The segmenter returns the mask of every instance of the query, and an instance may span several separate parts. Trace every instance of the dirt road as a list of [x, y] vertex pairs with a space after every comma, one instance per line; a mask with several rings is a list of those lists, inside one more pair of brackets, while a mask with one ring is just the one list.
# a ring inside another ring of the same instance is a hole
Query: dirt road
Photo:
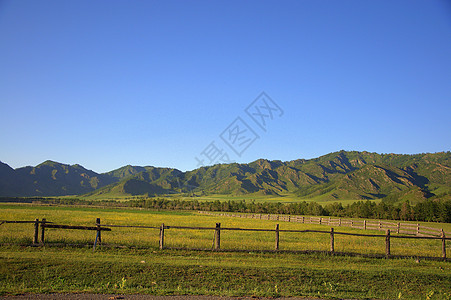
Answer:
[[[164, 296], [142, 295], [124, 295], [102, 294], [24, 294], [26, 295], [6, 296], [0, 296], [0, 299], [9, 300], [46, 300], [116, 300], [189, 300], [272, 300], [275, 298], [263, 298], [241, 297], [233, 297], [211, 296], [194, 296], [190, 295], [182, 296]], [[319, 300], [321, 299], [313, 298], [292, 297], [288, 298], [277, 298], [277, 300]]]

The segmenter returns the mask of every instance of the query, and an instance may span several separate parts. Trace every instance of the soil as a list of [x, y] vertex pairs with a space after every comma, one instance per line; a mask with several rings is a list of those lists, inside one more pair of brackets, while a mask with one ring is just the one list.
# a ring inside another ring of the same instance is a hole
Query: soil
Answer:
[[[0, 296], [0, 299], [9, 300], [23, 300], [28, 299], [32, 300], [36, 299], [43, 300], [110, 300], [118, 300], [122, 299], [127, 300], [274, 300], [275, 298], [265, 298], [243, 297], [208, 296], [195, 295], [173, 296], [136, 295], [128, 295], [106, 294], [85, 294], [82, 293], [78, 294], [29, 294], [9, 296]], [[321, 300], [319, 299], [298, 297], [282, 298], [276, 298], [278, 300]]]

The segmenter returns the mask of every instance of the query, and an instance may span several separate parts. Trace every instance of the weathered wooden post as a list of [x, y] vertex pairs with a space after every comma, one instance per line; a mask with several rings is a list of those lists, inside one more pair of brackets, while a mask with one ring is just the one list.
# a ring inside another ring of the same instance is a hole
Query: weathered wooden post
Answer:
[[397, 234], [401, 233], [400, 232], [400, 222], [398, 222], [397, 225]]
[[442, 254], [443, 260], [446, 260], [446, 239], [444, 230], [442, 228], [441, 232], [442, 242]]
[[164, 249], [164, 223], [162, 223], [160, 227], [159, 243], [159, 247], [160, 249]]
[[421, 234], [420, 233], [420, 225], [421, 224], [417, 223], [417, 235]]
[[220, 248], [220, 223], [216, 223], [215, 234], [215, 250], [219, 250]]
[[34, 228], [34, 234], [33, 243], [36, 244], [38, 243], [39, 233], [39, 219], [35, 219]]
[[101, 244], [101, 231], [100, 222], [100, 218], [97, 218], [96, 221], [96, 235], [93, 247], [93, 250], [94, 252], [98, 243]]
[[333, 254], [334, 250], [334, 228], [331, 228], [330, 233], [330, 250]]
[[97, 235], [97, 239], [99, 246], [102, 242], [101, 235], [101, 231], [100, 218], [98, 218], [96, 219]]
[[275, 229], [275, 249], [276, 251], [279, 250], [279, 224], [276, 224]]
[[44, 244], [45, 242], [45, 227], [46, 219], [44, 219], [46, 218], [42, 219], [41, 228], [41, 243]]
[[390, 254], [390, 231], [388, 228], [386, 231], [386, 252], [385, 250], [386, 254], [386, 257], [389, 258]]
[[364, 229], [365, 231], [367, 228], [366, 220], [363, 221]]

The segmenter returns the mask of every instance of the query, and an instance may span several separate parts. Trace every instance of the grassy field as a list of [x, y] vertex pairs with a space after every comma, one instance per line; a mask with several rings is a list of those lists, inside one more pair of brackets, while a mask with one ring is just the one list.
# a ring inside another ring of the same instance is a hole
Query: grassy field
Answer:
[[[213, 201], [217, 200], [222, 202], [231, 200], [234, 201], [242, 201], [269, 202], [292, 203], [307, 201], [305, 202], [317, 202], [323, 205], [331, 204], [336, 202], [340, 202], [344, 205], [351, 204], [358, 201], [363, 201], [360, 199], [351, 199], [329, 200], [324, 200], [324, 195], [312, 198], [301, 198], [292, 193], [284, 193], [286, 194], [274, 195], [248, 194], [242, 195], [230, 195], [214, 194], [203, 196], [198, 196], [194, 197], [184, 196], [181, 194], [173, 194], [163, 195], [155, 198], [177, 199], [184, 200]], [[142, 198], [142, 196], [125, 196], [122, 194], [108, 194], [107, 199], [103, 194], [84, 197], [82, 196], [77, 196], [77, 198], [89, 200], [106, 200], [104, 199], [119, 201], [134, 200]], [[370, 200], [379, 204], [381, 199]], [[73, 196], [67, 196], [67, 198], [71, 198]], [[64, 198], [63, 196], [58, 198]]]
[[[94, 225], [96, 218], [101, 218], [102, 224], [159, 226], [163, 223], [170, 226], [185, 226], [214, 227], [218, 222], [224, 227], [274, 229], [277, 222], [282, 230], [330, 230], [328, 226], [251, 219], [201, 215], [196, 212], [184, 211], [178, 211], [170, 212], [162, 211], [111, 209], [98, 209], [86, 207], [62, 207], [19, 205], [1, 205], [0, 220], [31, 220], [44, 218], [57, 224], [82, 225]], [[254, 250], [274, 250], [274, 232], [222, 231], [221, 236], [221, 248], [225, 249]], [[159, 229], [119, 228], [113, 228], [112, 232], [102, 232], [102, 238], [104, 243], [110, 244], [154, 248], [158, 247]], [[280, 232], [280, 250], [296, 250], [325, 251], [329, 250], [330, 240], [329, 234], [308, 233], [292, 233]], [[214, 230], [207, 230], [199, 231], [170, 229], [165, 231], [165, 246], [170, 247], [199, 248], [211, 249], [213, 245]], [[335, 252], [349, 252], [365, 254], [385, 254], [385, 238], [376, 238], [335, 235]], [[414, 240], [392, 239], [391, 244], [391, 254], [396, 255], [441, 257], [441, 242], [436, 240]], [[46, 243], [51, 244], [59, 243], [82, 244], [93, 243], [96, 233], [92, 231], [46, 229]], [[33, 224], [2, 224], [0, 230], [0, 243], [31, 243], [33, 235]], [[381, 231], [366, 231], [345, 227], [341, 227], [334, 230], [341, 232], [353, 233], [381, 234]], [[451, 231], [451, 224], [436, 224], [432, 225], [443, 227], [447, 231]]]
[[[323, 205], [332, 204], [339, 201], [343, 205], [351, 204], [358, 201], [362, 201], [363, 200], [353, 199], [327, 200], [324, 200], [322, 196], [313, 198], [303, 198], [299, 197], [292, 193], [285, 193], [287, 194], [273, 195], [258, 195], [254, 194], [244, 195], [226, 195], [214, 194], [212, 195], [195, 197], [194, 199], [201, 201], [217, 201], [215, 200], [224, 201], [232, 200], [235, 201], [243, 201], [268, 202], [293, 203], [306, 201], [307, 202], [317, 202]], [[178, 195], [173, 197], [180, 198], [186, 200], [193, 200], [193, 197], [181, 197]], [[381, 199], [377, 199], [375, 200], [370, 200], [376, 203], [380, 203]]]
[[[57, 246], [48, 247], [57, 243], [80, 244], [94, 243], [95, 232], [89, 231], [46, 229], [47, 247], [24, 247], [19, 244], [31, 243], [33, 234], [33, 224], [2, 224], [0, 228], [0, 243], [8, 243], [13, 245], [0, 247], [0, 293], [7, 294], [29, 292], [72, 292], [176, 294], [195, 294], [267, 296], [313, 296], [329, 298], [384, 299], [451, 299], [451, 266], [449, 262], [439, 262], [410, 259], [380, 259], [356, 257], [336, 257], [323, 254], [263, 253], [258, 250], [272, 250], [274, 246], [274, 233], [239, 232], [221, 231], [221, 247], [225, 249], [254, 249], [245, 253], [177, 250], [158, 250], [158, 229], [113, 228], [111, 232], [102, 232], [103, 243], [127, 246], [123, 248], [99, 247], [94, 253], [91, 246], [77, 248]], [[100, 209], [73, 207], [58, 207], [19, 205], [0, 205], [0, 220], [30, 220], [45, 218], [58, 224], [93, 225], [98, 216], [104, 224], [128, 224], [158, 226], [162, 223], [174, 226], [200, 226], [213, 227], [217, 221], [224, 227], [259, 228], [274, 229], [276, 222], [271, 221], [199, 215], [195, 212], [161, 212], [141, 210]], [[166, 247], [190, 247], [211, 249], [213, 244], [213, 231], [165, 230]], [[289, 233], [281, 233], [280, 250], [329, 250], [329, 235]], [[375, 239], [336, 235], [334, 250], [367, 254], [384, 254], [384, 238]], [[441, 256], [440, 241], [392, 240], [392, 254], [435, 256]], [[329, 230], [328, 226], [279, 222], [281, 229], [310, 229]], [[364, 232], [344, 227], [335, 230], [343, 232]]]
[[[227, 200], [239, 201], [246, 200], [244, 201], [268, 202], [280, 202], [284, 203], [304, 201], [304, 199], [297, 198], [295, 194], [289, 193], [286, 194], [276, 195], [244, 194], [246, 195], [231, 195], [213, 194], [205, 196], [200, 196], [198, 195], [194, 197], [186, 196], [182, 194], [171, 194], [159, 196], [153, 198], [161, 198], [174, 199], [187, 200], [210, 201], [229, 201]], [[112, 200], [121, 201], [136, 199], [142, 198], [142, 196], [125, 196], [122, 194], [108, 194], [107, 198]], [[94, 195], [85, 197], [81, 196], [77, 196], [77, 198], [91, 200], [102, 200], [106, 199], [104, 195]], [[149, 199], [153, 199], [151, 196]], [[70, 198], [69, 196], [66, 197]]]
[[451, 295], [451, 268], [449, 263], [424, 261], [418, 264], [413, 260], [391, 260], [325, 256], [320, 254], [304, 255], [281, 253], [274, 254], [262, 253], [223, 253], [180, 251], [170, 250], [157, 251], [126, 249], [104, 249], [94, 252], [90, 249], [0, 247], [0, 293], [5, 294], [33, 292], [38, 293], [61, 292], [126, 293], [143, 293], [160, 295], [183, 294], [195, 294], [241, 296], [310, 296], [334, 299], [340, 298], [365, 299], [449, 299]]

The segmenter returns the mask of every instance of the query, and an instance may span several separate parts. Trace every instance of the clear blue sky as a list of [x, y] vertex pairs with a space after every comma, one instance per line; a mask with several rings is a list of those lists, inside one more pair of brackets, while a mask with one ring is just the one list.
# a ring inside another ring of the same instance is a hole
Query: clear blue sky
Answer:
[[[451, 150], [451, 3], [446, 0], [302, 1], [70, 1], [0, 0], [0, 160], [15, 168], [40, 163], [48, 159], [70, 164], [78, 163], [97, 172], [104, 172], [129, 164], [173, 167], [183, 170], [195, 169], [207, 150], [211, 142], [234, 162], [250, 162], [259, 158], [287, 160], [311, 158], [342, 149], [388, 153], [419, 153]], [[259, 137], [237, 156], [221, 138], [235, 123], [238, 116]], [[264, 132], [244, 110], [264, 91], [280, 108], [267, 120]]]

